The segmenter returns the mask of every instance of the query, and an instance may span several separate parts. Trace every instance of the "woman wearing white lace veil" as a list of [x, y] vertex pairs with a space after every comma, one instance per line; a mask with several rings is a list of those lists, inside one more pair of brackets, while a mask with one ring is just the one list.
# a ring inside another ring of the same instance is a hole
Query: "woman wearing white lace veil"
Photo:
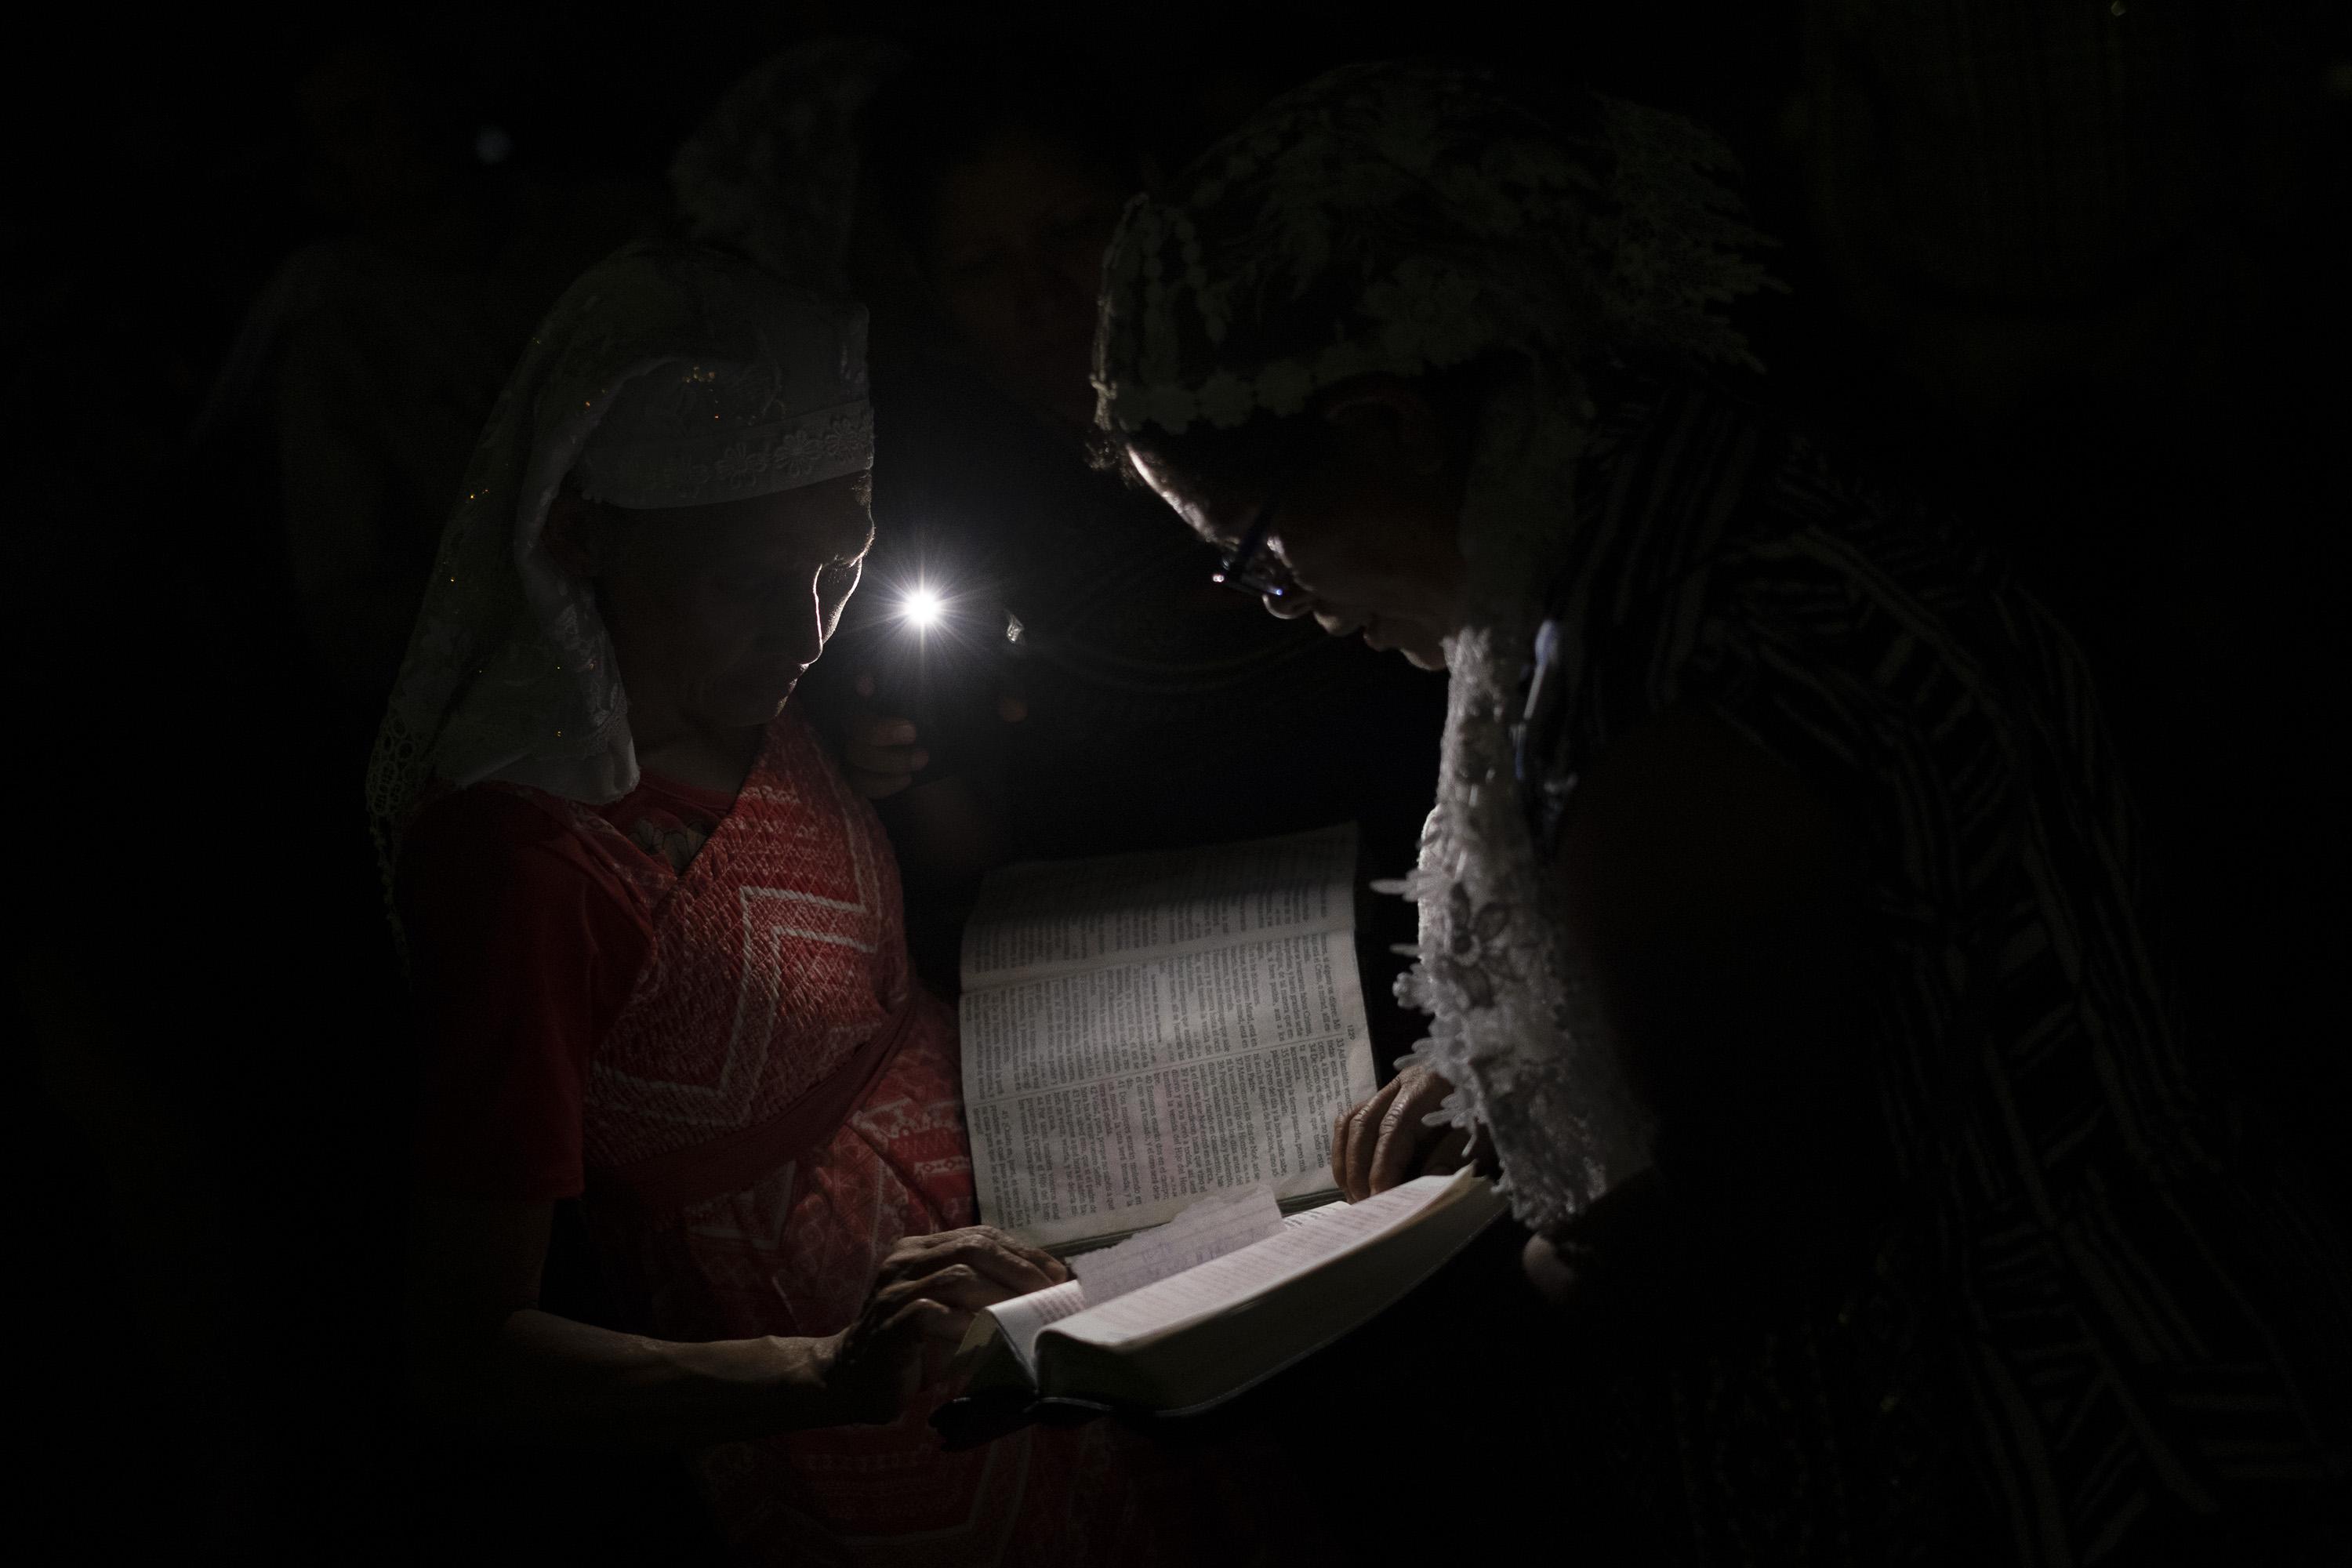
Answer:
[[[978, 1305], [1065, 1276], [1055, 1261], [976, 1225], [952, 1016], [909, 972], [895, 860], [872, 811], [790, 700], [831, 633], [873, 537], [866, 502], [872, 444], [861, 313], [710, 250], [662, 243], [626, 250], [583, 275], [545, 321], [499, 403], [448, 529], [370, 772], [371, 803], [410, 952], [425, 1054], [412, 1370], [428, 1410], [461, 1430], [513, 1440], [692, 1450], [738, 1561], [1084, 1562], [1128, 1551], [1131, 1496], [1094, 1435], [1038, 1431], [950, 1456], [929, 1428], [945, 1352]], [[541, 1279], [561, 1214], [583, 1220], [595, 1299], [541, 1300]]]
[[1276, 102], [1126, 216], [1107, 262], [1096, 372], [1102, 427], [1138, 474], [1226, 553], [1225, 580], [1452, 674], [1442, 778], [1416, 875], [1421, 961], [1401, 988], [1433, 1022], [1408, 1071], [1335, 1129], [1334, 1166], [1351, 1194], [1393, 1183], [1446, 1124], [1479, 1131], [1530, 1240], [1527, 1268], [1593, 1365], [1560, 1402], [1610, 1454], [1610, 1493], [1643, 1550], [1670, 1561], [2103, 1561], [2293, 1547], [2333, 1521], [2344, 1467], [2341, 1248], [2248, 1149], [2184, 1051], [2147, 930], [2130, 824], [2078, 655], [2036, 604], [1959, 533], [1856, 482], [1716, 384], [1703, 367], [1748, 359], [1718, 308], [1763, 282], [1709, 138], [1673, 116], [1595, 99], [1540, 117], [1475, 73], [1371, 65], [1339, 71]]

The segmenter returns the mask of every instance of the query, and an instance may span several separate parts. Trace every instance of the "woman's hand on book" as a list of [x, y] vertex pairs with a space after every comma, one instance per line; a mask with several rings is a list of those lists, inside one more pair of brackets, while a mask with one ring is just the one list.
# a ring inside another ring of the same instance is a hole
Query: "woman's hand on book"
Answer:
[[1348, 1201], [1356, 1202], [1421, 1174], [1448, 1173], [1464, 1164], [1468, 1140], [1461, 1129], [1427, 1126], [1424, 1118], [1442, 1105], [1453, 1086], [1424, 1067], [1409, 1067], [1370, 1098], [1341, 1113], [1334, 1124], [1330, 1161], [1336, 1183]]
[[921, 1387], [940, 1378], [976, 1313], [989, 1305], [1064, 1282], [1071, 1276], [1062, 1262], [992, 1227], [982, 1226], [901, 1239], [885, 1258], [857, 1321], [824, 1342], [825, 1384], [837, 1424], [887, 1423]]

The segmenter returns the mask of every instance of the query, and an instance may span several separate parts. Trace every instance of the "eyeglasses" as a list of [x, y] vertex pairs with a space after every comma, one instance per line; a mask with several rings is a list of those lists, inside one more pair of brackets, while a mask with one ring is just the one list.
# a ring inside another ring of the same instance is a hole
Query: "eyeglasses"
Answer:
[[1219, 569], [1213, 575], [1213, 581], [1257, 596], [1284, 598], [1298, 588], [1287, 567], [1267, 549], [1266, 543], [1281, 507], [1286, 486], [1276, 488], [1260, 505], [1238, 543], [1222, 558]]

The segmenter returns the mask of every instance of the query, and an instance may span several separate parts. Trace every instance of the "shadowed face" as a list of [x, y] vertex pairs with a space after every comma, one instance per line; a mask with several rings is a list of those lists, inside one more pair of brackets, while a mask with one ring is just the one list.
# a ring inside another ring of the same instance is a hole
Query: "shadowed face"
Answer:
[[942, 178], [932, 211], [929, 259], [942, 307], [967, 347], [997, 380], [1018, 397], [1076, 430], [1090, 426], [1095, 406], [1089, 374], [1102, 258], [1128, 193], [1081, 157], [1033, 132], [1009, 130], [992, 138]]
[[873, 536], [866, 476], [857, 474], [762, 498], [697, 507], [630, 510], [608, 507], [583, 508], [584, 524], [572, 531], [573, 566], [595, 581], [614, 642], [619, 672], [633, 706], [666, 709], [692, 722], [722, 729], [763, 726], [784, 707], [800, 678], [820, 655], [856, 585]]
[[1261, 551], [1295, 586], [1264, 599], [1268, 611], [1286, 619], [1310, 615], [1331, 636], [1361, 633], [1370, 647], [1398, 651], [1420, 668], [1444, 668], [1443, 639], [1460, 625], [1463, 565], [1456, 537], [1460, 494], [1431, 409], [1410, 391], [1391, 380], [1333, 398], [1307, 416], [1320, 427], [1288, 469], [1245, 483], [1210, 485], [1184, 469], [1179, 441], [1161, 451], [1131, 445], [1129, 455], [1139, 475], [1205, 540], [1230, 552], [1261, 520], [1267, 525]]

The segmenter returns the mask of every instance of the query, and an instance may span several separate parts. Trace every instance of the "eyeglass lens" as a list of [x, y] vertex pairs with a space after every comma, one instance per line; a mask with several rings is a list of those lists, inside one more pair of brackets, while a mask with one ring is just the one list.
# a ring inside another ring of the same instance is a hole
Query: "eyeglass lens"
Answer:
[[1265, 550], [1280, 500], [1278, 492], [1263, 503], [1243, 538], [1223, 560], [1213, 577], [1216, 582], [1261, 596], [1283, 596], [1294, 586], [1285, 567]]

